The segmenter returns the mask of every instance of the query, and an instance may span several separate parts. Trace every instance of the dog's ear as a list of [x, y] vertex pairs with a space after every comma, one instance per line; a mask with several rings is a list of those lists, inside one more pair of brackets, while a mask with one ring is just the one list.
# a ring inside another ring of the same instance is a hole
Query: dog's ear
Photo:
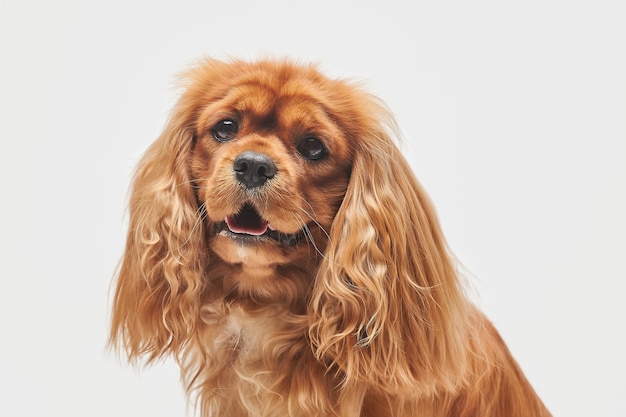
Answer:
[[203, 286], [202, 275], [207, 263], [207, 250], [204, 237], [204, 228], [188, 172], [188, 159], [193, 140], [193, 131], [187, 124], [189, 115], [185, 113], [186, 108], [180, 102], [164, 131], [145, 153], [135, 173], [129, 205], [130, 221], [125, 250], [117, 278], [117, 286], [114, 298], [110, 343], [114, 346], [122, 345], [131, 360], [145, 355], [149, 362], [166, 353], [178, 353], [193, 331], [198, 317], [199, 297]]
[[390, 393], [427, 393], [443, 387], [451, 389], [458, 383], [453, 376], [463, 374], [465, 348], [463, 331], [467, 305], [431, 203], [385, 128], [380, 127], [359, 138], [348, 189], [331, 229], [329, 245], [315, 283], [310, 305], [310, 337], [319, 359], [332, 362], [344, 372], [346, 384], [367, 382]]

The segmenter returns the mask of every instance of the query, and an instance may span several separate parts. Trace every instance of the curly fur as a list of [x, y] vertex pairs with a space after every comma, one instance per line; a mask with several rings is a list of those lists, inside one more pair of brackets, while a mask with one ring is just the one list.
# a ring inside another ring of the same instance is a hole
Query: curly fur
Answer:
[[[351, 83], [325, 78], [315, 67], [277, 60], [251, 62], [206, 60], [184, 75], [184, 91], [162, 135], [151, 145], [137, 168], [131, 194], [129, 231], [114, 298], [110, 344], [122, 347], [132, 362], [143, 359], [148, 363], [172, 354], [181, 365], [183, 381], [203, 416], [362, 416], [495, 417], [550, 416], [493, 327], [466, 297], [431, 204], [394, 142], [395, 122], [383, 104]], [[293, 236], [288, 244], [262, 237], [252, 242], [235, 233], [217, 232], [224, 218], [235, 215], [246, 203], [283, 236]], [[243, 186], [233, 173], [233, 160], [249, 150], [269, 156], [278, 170], [262, 187]], [[319, 161], [305, 159], [297, 145], [305, 136], [322, 140], [326, 154]], [[236, 139], [221, 141], [212, 136], [212, 126], [224, 119], [237, 121]]]

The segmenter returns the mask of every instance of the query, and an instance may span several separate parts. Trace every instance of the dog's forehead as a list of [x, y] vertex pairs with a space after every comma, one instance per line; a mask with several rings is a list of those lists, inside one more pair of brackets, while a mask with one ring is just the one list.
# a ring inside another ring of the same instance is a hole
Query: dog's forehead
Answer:
[[197, 121], [201, 125], [211, 126], [220, 119], [229, 117], [242, 118], [251, 125], [261, 128], [311, 129], [330, 122], [333, 118], [331, 113], [332, 104], [324, 93], [324, 89], [321, 85], [306, 79], [297, 78], [273, 79], [261, 79], [257, 76], [233, 81], [217, 95], [207, 94]]
[[288, 125], [296, 123], [328, 113], [326, 99], [315, 87], [296, 79], [286, 81], [279, 85], [271, 85], [259, 82], [250, 82], [233, 86], [227, 99], [235, 110], [253, 119], [260, 120], [271, 120], [282, 125]]

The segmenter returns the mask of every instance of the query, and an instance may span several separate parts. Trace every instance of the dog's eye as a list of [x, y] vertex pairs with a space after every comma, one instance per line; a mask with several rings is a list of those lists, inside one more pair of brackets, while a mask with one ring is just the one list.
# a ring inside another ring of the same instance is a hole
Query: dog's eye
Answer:
[[237, 122], [231, 119], [225, 119], [220, 121], [215, 124], [211, 130], [212, 135], [217, 141], [222, 142], [226, 142], [235, 139], [239, 129]]
[[323, 143], [318, 139], [314, 137], [307, 137], [300, 141], [297, 147], [297, 150], [301, 155], [310, 160], [318, 160], [324, 157], [326, 153], [326, 150]]

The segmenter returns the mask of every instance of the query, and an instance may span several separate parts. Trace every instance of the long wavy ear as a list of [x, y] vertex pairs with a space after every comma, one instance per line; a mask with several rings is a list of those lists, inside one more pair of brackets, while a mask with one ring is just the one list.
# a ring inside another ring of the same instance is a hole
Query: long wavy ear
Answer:
[[193, 140], [193, 133], [186, 123], [188, 115], [184, 114], [184, 106], [178, 104], [179, 111], [174, 113], [161, 136], [152, 144], [143, 157], [136, 171], [129, 204], [130, 222], [125, 251], [119, 271], [114, 299], [110, 341], [111, 346], [123, 346], [130, 360], [145, 356], [149, 362], [167, 353], [178, 354], [196, 326], [199, 304], [198, 299], [202, 290], [202, 274], [205, 268], [207, 252], [203, 237], [204, 230], [188, 171], [188, 159]]
[[317, 277], [310, 303], [310, 337], [319, 360], [332, 361], [345, 375], [345, 383], [368, 383], [388, 393], [422, 394], [444, 389], [453, 390], [461, 382], [456, 379], [465, 366], [464, 331], [467, 305], [432, 205], [385, 128], [381, 127], [377, 131], [359, 139], [347, 193], [333, 223], [330, 235], [331, 241]]

